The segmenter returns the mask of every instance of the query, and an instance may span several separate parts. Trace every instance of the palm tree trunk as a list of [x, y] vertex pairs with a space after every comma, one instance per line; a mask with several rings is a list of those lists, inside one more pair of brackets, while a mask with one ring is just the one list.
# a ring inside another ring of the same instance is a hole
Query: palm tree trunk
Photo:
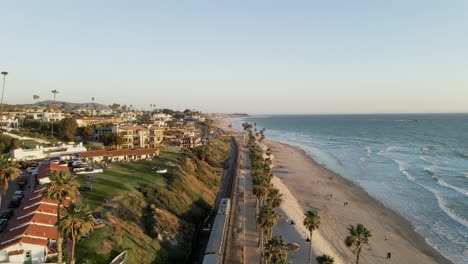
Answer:
[[359, 264], [359, 260], [361, 251], [361, 247], [359, 247], [356, 256], [357, 254], [356, 259], [356, 264]]
[[[61, 236], [61, 230], [59, 225], [57, 226], [58, 230], [57, 247], [57, 262], [60, 264], [62, 263], [62, 246], [63, 240]], [[61, 203], [58, 203], [57, 214], [57, 223], [60, 219], [60, 215]]]
[[75, 242], [76, 244], [75, 236], [73, 234], [74, 230], [73, 232], [73, 226], [72, 228], [72, 242], [71, 257], [70, 264], [75, 264]]
[[2, 201], [3, 201], [2, 198], [4, 194], [3, 191], [3, 186], [0, 182], [0, 207], [1, 209]]
[[312, 262], [312, 237], [313, 231], [311, 231], [310, 234], [310, 244], [309, 259], [309, 264], [313, 263]]

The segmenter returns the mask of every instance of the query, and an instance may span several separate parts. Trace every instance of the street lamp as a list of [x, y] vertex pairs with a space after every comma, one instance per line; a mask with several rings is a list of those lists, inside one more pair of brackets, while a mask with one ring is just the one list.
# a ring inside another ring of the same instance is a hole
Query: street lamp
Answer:
[[3, 75], [3, 86], [1, 98], [0, 103], [0, 131], [2, 128], [1, 122], [3, 121], [3, 105], [4, 91], [5, 87], [6, 75], [8, 75], [8, 72], [5, 71], [0, 73]]
[[[53, 93], [54, 97], [54, 104], [53, 104], [55, 107], [56, 95], [58, 93], [60, 92], [56, 90], [55, 90], [50, 91]], [[53, 132], [53, 122], [54, 122], [52, 118], [51, 123], [51, 134], [52, 138], [54, 137]]]

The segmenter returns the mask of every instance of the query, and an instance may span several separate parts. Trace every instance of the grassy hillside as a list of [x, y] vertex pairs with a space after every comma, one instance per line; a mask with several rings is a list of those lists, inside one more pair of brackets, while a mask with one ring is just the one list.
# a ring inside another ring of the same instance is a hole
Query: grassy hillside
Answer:
[[[213, 206], [217, 191], [220, 187], [223, 163], [229, 156], [230, 142], [226, 139], [216, 139], [211, 142], [210, 146], [207, 150], [211, 160], [201, 160], [197, 153], [201, 150], [185, 151], [164, 149], [160, 151], [160, 156], [151, 161], [144, 161], [125, 163], [114, 163], [101, 174], [96, 174], [94, 179], [90, 179], [85, 176], [78, 176], [81, 185], [92, 185], [92, 191], [82, 193], [84, 203], [88, 204], [94, 211], [100, 211], [105, 222], [105, 226], [96, 230], [87, 238], [77, 244], [77, 263], [109, 263], [111, 259], [121, 252], [127, 249], [128, 255], [127, 263], [183, 263], [191, 247], [191, 243], [196, 227], [201, 221], [205, 211]], [[166, 167], [169, 171], [165, 174], [157, 174], [151, 171], [153, 167]]]

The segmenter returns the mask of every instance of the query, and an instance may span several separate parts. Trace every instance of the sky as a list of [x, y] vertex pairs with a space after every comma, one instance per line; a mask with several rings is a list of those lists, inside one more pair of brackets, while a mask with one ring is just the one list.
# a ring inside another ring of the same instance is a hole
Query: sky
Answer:
[[244, 112], [252, 114], [300, 114], [468, 112], [468, 1], [410, 0], [274, 1], [125, 1], [113, 0], [47, 1], [0, 1], [0, 70], [9, 72], [6, 81], [4, 103], [33, 103], [33, 95], [39, 95], [42, 100], [53, 99], [52, 89], [58, 90], [57, 100], [72, 102], [90, 102], [93, 96], [97, 102], [105, 104], [120, 103], [148, 110], [153, 103], [159, 108], [194, 109], [210, 112]]

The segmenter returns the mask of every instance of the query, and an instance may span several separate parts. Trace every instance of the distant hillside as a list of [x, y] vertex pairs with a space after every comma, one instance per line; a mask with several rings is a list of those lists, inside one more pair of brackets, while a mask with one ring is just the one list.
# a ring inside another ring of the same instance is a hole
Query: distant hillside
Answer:
[[95, 109], [98, 111], [107, 110], [111, 109], [108, 106], [101, 104], [93, 102], [85, 103], [74, 103], [68, 102], [56, 101], [55, 103], [51, 100], [47, 100], [43, 101], [37, 103], [40, 105], [42, 105], [46, 106], [54, 104], [56, 106], [61, 108], [63, 105], [65, 108], [74, 109], [78, 108], [89, 109]]

